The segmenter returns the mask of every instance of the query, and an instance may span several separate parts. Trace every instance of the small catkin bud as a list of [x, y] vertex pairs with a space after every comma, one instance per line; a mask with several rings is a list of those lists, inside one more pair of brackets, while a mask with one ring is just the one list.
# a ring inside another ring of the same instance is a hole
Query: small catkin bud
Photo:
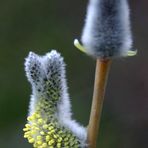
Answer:
[[130, 26], [129, 15], [129, 9], [127, 0], [89, 0], [85, 24], [83, 30], [81, 40], [87, 54], [91, 55], [97, 58], [108, 58], [115, 57], [128, 56], [128, 51], [130, 51], [132, 47], [132, 38]]

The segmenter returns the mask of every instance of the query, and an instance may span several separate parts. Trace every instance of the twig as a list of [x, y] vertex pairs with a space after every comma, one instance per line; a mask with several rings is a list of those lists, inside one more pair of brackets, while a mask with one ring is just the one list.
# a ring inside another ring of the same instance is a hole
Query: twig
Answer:
[[99, 132], [99, 127], [100, 123], [101, 115], [103, 105], [105, 90], [108, 76], [109, 68], [112, 60], [104, 59], [103, 60], [97, 59], [96, 67], [95, 80], [94, 89], [92, 105], [91, 110], [90, 118], [88, 128], [88, 143], [90, 148], [96, 148], [97, 140], [97, 136]]

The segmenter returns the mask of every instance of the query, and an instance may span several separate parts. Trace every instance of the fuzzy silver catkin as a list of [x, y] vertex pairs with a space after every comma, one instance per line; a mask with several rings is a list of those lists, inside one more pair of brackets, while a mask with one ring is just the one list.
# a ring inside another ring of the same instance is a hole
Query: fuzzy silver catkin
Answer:
[[[85, 128], [72, 119], [71, 114], [72, 116], [70, 102], [65, 75], [65, 64], [60, 54], [54, 50], [51, 51], [44, 56], [40, 56], [32, 52], [30, 52], [25, 62], [25, 67], [26, 75], [28, 79], [32, 86], [32, 92], [29, 111], [29, 116], [31, 116], [31, 121], [32, 123], [32, 118], [35, 118], [33, 114], [35, 113], [40, 114], [41, 118], [46, 124], [50, 124], [54, 125], [57, 132], [58, 134], [58, 128], [63, 134], [67, 133], [73, 137], [71, 138], [77, 138], [72, 140], [73, 143], [76, 140], [80, 142], [78, 146], [83, 148], [86, 147], [86, 139], [87, 135], [86, 128]], [[40, 142], [35, 138], [33, 137], [37, 137], [33, 135], [30, 141], [30, 143], [38, 144]], [[34, 124], [30, 123], [30, 127]], [[56, 145], [56, 139], [52, 139], [54, 140]], [[28, 138], [28, 135], [26, 135], [26, 138]], [[42, 137], [45, 135], [41, 135]], [[24, 129], [27, 130], [29, 129]]]
[[86, 54], [87, 53], [97, 58], [107, 58], [114, 57], [127, 56], [128, 51], [131, 50], [132, 46], [132, 38], [130, 26], [129, 15], [129, 9], [127, 0], [90, 0], [88, 6], [86, 18], [85, 23], [82, 34], [81, 40], [83, 45], [86, 50]]

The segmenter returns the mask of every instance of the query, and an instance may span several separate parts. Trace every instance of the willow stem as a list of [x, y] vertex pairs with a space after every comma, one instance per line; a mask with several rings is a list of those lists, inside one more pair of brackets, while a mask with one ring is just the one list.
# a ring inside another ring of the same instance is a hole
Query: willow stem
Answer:
[[96, 148], [97, 142], [97, 137], [99, 133], [99, 128], [100, 124], [101, 114], [102, 111], [104, 98], [106, 85], [109, 71], [110, 65], [112, 60], [104, 59], [103, 60], [97, 59], [96, 68], [95, 79], [94, 88], [92, 104], [91, 110], [89, 123], [88, 128], [88, 140], [89, 148]]

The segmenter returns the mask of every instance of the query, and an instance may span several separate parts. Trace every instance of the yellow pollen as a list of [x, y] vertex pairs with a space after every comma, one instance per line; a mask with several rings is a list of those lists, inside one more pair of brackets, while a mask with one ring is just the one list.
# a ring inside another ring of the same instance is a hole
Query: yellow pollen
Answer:
[[51, 145], [55, 142], [53, 138], [52, 141], [51, 139], [48, 143], [48, 145], [53, 146]]
[[47, 147], [47, 143], [43, 143], [42, 146], [43, 148]]
[[68, 138], [64, 138], [64, 141], [68, 141]]
[[32, 117], [30, 115], [27, 119], [28, 121], [32, 121]]
[[[47, 113], [44, 117], [40, 111], [42, 105], [44, 106], [46, 104], [43, 102], [42, 102], [41, 101], [40, 106], [37, 106], [37, 111], [27, 118], [28, 121], [30, 121], [26, 124], [24, 130], [23, 128], [24, 134], [24, 138], [27, 138], [29, 143], [32, 143], [32, 146], [35, 148], [67, 148], [71, 147], [76, 148], [78, 147], [78, 143], [76, 144], [74, 140], [75, 140], [74, 136], [69, 132], [65, 132], [67, 131], [63, 129], [65, 128], [60, 128], [56, 120], [50, 123], [50, 119], [49, 122], [47, 117], [48, 115]], [[42, 103], [44, 103], [44, 105], [43, 104]], [[46, 107], [48, 107], [47, 105]]]
[[28, 132], [25, 132], [25, 135], [30, 135], [30, 131], [26, 131]]
[[45, 135], [45, 132], [41, 131], [40, 133], [41, 135]]
[[28, 128], [24, 128], [23, 131], [28, 131], [29, 129]]
[[41, 145], [42, 143], [41, 139], [40, 141], [39, 139], [37, 142], [38, 145]]
[[60, 142], [62, 141], [62, 137], [59, 137], [57, 141]]
[[37, 126], [37, 123], [32, 123], [32, 126]]
[[41, 140], [42, 138], [42, 136], [37, 136], [37, 140]]
[[58, 137], [55, 133], [53, 136], [56, 140]]
[[51, 132], [51, 134], [55, 132], [55, 130], [53, 129], [49, 132]]
[[43, 119], [39, 118], [41, 119], [38, 119], [38, 124], [42, 124], [43, 123]]
[[61, 143], [57, 143], [57, 148], [61, 148]]
[[48, 134], [46, 137], [46, 141], [49, 141], [50, 137]]
[[27, 136], [25, 133], [24, 138], [28, 138], [28, 134]]
[[35, 114], [36, 118], [40, 118], [41, 116], [37, 113]]
[[24, 125], [27, 127], [25, 128], [31, 128], [31, 125], [29, 124]]
[[37, 131], [36, 130], [32, 130], [31, 133], [32, 135], [36, 134]]
[[43, 126], [43, 129], [47, 129], [48, 127], [47, 123], [46, 125], [45, 123]]
[[35, 144], [34, 142], [33, 147], [35, 147], [36, 148], [37, 146], [36, 142]]
[[32, 138], [28, 140], [30, 142], [28, 143], [33, 143], [35, 141], [34, 138]]
[[51, 130], [53, 129], [53, 126], [49, 126], [48, 129]]
[[37, 130], [35, 131], [41, 130], [37, 127], [33, 126], [32, 129], [33, 130]]

